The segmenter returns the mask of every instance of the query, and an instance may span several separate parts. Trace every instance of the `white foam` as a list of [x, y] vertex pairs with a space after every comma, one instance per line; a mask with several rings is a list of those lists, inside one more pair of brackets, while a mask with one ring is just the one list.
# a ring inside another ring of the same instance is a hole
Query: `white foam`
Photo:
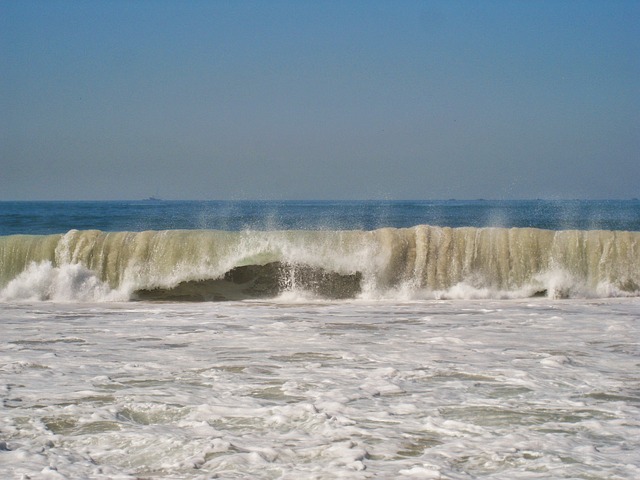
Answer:
[[640, 420], [635, 383], [638, 298], [583, 300], [538, 298], [525, 300], [439, 300], [327, 302], [130, 303], [3, 302], [0, 306], [4, 325], [0, 345], [0, 397], [4, 409], [0, 421], [0, 473], [6, 478], [62, 476], [66, 478], [319, 478], [519, 478], [571, 476], [635, 478], [640, 447]]

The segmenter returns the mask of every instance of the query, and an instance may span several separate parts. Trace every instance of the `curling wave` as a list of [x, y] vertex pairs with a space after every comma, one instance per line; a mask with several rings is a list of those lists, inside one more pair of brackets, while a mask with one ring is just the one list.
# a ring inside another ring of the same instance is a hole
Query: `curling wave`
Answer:
[[640, 295], [640, 232], [567, 230], [557, 231], [526, 228], [451, 228], [423, 225], [405, 229], [387, 228], [370, 231], [249, 231], [178, 230], [133, 232], [71, 231], [63, 235], [17, 235], [0, 237], [0, 299], [6, 301], [24, 299], [85, 301], [108, 300], [160, 300], [209, 301], [272, 298], [290, 292], [318, 298], [432, 298], [523, 297], [545, 295], [551, 297]]

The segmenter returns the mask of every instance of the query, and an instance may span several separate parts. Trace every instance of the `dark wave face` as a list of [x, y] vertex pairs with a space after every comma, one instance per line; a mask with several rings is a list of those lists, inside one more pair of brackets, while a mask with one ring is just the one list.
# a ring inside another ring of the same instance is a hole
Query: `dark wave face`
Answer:
[[183, 281], [172, 287], [162, 287], [136, 290], [132, 294], [132, 298], [138, 300], [195, 301], [219, 301], [273, 298], [295, 288], [320, 298], [335, 299], [355, 298], [361, 293], [362, 287], [361, 282], [363, 277], [361, 271], [349, 274], [327, 271], [321, 268], [302, 265], [287, 265], [280, 262], [273, 262], [265, 265], [252, 265], [236, 267], [226, 273], [220, 278], [215, 279]]

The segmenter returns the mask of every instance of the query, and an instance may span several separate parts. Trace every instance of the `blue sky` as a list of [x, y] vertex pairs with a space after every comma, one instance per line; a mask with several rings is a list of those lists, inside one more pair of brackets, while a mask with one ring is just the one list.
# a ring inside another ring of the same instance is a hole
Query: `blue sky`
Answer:
[[378, 199], [491, 198], [640, 198], [640, 2], [636, 1], [162, 1], [0, 1], [0, 199], [137, 199], [153, 195], [168, 199]]

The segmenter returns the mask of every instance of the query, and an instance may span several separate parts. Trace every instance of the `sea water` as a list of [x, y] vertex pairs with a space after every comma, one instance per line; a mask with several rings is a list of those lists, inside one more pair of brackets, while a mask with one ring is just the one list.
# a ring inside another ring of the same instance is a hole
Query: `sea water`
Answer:
[[287, 479], [380, 478], [640, 478], [640, 204], [636, 201], [610, 202], [152, 202], [0, 203], [0, 409], [0, 475], [4, 478], [283, 478]]

